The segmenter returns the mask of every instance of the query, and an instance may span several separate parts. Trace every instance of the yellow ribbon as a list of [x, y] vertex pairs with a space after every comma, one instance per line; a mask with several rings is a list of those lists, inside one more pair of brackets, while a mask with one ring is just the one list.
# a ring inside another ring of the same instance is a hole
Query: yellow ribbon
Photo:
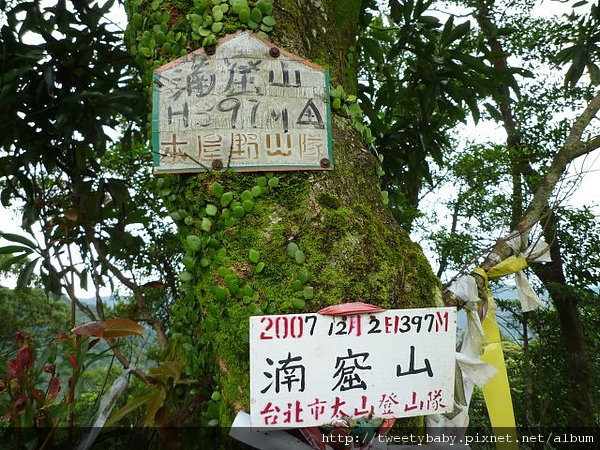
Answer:
[[504, 356], [501, 344], [500, 333], [495, 314], [496, 306], [488, 286], [488, 277], [493, 278], [515, 272], [524, 268], [527, 264], [524, 259], [511, 256], [490, 269], [487, 274], [483, 269], [477, 268], [472, 272], [484, 278], [484, 289], [489, 301], [487, 314], [482, 323], [485, 337], [487, 341], [481, 360], [497, 368], [497, 373], [484, 385], [482, 389], [491, 424], [497, 439], [496, 448], [500, 450], [518, 450], [515, 418]]
[[491, 268], [489, 270], [487, 273], [487, 278], [497, 278], [506, 275], [510, 274], [515, 273], [527, 267], [527, 262], [525, 258], [512, 255]]

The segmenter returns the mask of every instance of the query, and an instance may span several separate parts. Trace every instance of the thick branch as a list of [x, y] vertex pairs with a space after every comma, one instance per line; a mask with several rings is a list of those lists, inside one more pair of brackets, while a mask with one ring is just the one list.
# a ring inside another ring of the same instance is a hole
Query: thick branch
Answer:
[[596, 136], [585, 142], [581, 150], [577, 156], [577, 157], [582, 156], [591, 152], [599, 148], [600, 148], [600, 136]]
[[[518, 231], [523, 231], [532, 227], [539, 219], [553, 191], [568, 165], [576, 158], [586, 153], [586, 144], [581, 141], [582, 134], [591, 121], [596, 115], [600, 109], [600, 93], [598, 93], [590, 102], [582, 113], [573, 124], [571, 131], [565, 143], [553, 160], [545, 176], [544, 176], [522, 218], [517, 227]], [[596, 147], [590, 146], [589, 152]]]

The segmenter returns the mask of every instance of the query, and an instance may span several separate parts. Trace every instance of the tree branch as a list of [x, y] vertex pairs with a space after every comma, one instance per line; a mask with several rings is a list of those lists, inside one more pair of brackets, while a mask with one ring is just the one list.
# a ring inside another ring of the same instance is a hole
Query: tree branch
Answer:
[[[513, 217], [513, 224], [514, 230], [509, 234], [509, 238], [526, 232], [538, 222], [547, 210], [550, 197], [568, 165], [575, 159], [600, 147], [600, 136], [596, 136], [586, 142], [582, 142], [583, 133], [600, 110], [600, 91], [587, 105], [583, 112], [576, 119], [564, 144], [554, 157], [546, 173], [536, 188], [531, 201], [520, 217]], [[489, 11], [486, 4], [482, 2], [477, 2], [477, 19], [483, 31], [488, 37], [488, 42], [492, 51], [498, 55], [492, 62], [497, 70], [505, 72], [506, 66], [503, 49], [493, 33], [494, 28], [489, 17]], [[516, 126], [510, 107], [508, 87], [502, 82], [499, 86], [500, 99], [499, 104], [502, 113], [504, 125], [508, 135], [507, 146], [513, 148], [518, 145], [518, 138]], [[514, 251], [506, 244], [508, 236], [498, 239], [480, 266], [486, 272], [499, 262], [509, 257]], [[444, 300], [449, 305], [455, 303], [450, 291], [445, 291]], [[477, 284], [482, 288], [484, 280], [480, 276], [476, 276]]]
[[531, 228], [539, 219], [556, 185], [565, 171], [569, 163], [579, 156], [585, 154], [585, 150], [586, 144], [581, 141], [582, 134], [591, 121], [596, 115], [600, 109], [600, 91], [588, 104], [586, 108], [576, 120], [573, 125], [565, 143], [554, 158], [547, 172], [543, 178], [517, 227], [518, 231], [522, 231]]
[[582, 156], [595, 150], [599, 148], [600, 148], [600, 136], [596, 136], [585, 142], [581, 150], [577, 155], [577, 157]]
[[144, 296], [141, 287], [123, 274], [121, 270], [112, 264], [105, 255], [98, 239], [94, 236], [93, 231], [89, 226], [86, 226], [86, 232], [88, 241], [92, 244], [97, 254], [100, 261], [106, 268], [112, 274], [124, 285], [132, 291], [137, 306], [138, 312], [143, 318], [139, 319], [150, 324], [156, 333], [161, 350], [166, 350], [168, 347], [168, 341], [165, 333], [159, 321], [149, 319], [146, 314], [146, 308]]

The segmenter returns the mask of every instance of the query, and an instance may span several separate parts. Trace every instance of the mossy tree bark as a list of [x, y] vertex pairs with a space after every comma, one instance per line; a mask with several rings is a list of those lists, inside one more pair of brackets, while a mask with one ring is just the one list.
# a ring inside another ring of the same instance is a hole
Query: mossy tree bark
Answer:
[[[248, 342], [248, 316], [258, 313], [266, 314], [316, 311], [325, 306], [347, 302], [360, 301], [391, 308], [442, 306], [441, 287], [420, 249], [395, 222], [381, 200], [375, 157], [368, 151], [348, 118], [334, 112], [332, 120], [335, 170], [326, 172], [277, 173], [278, 186], [255, 198], [253, 211], [233, 221], [221, 221], [218, 213], [209, 237], [193, 227], [194, 219], [179, 223], [183, 238], [190, 234], [197, 234], [207, 241], [204, 266], [196, 262], [186, 269], [195, 275], [184, 298], [178, 300], [173, 308], [172, 345], [186, 349], [189, 376], [213, 376], [215, 390], [220, 391], [223, 405], [220, 423], [228, 425], [238, 409], [249, 409]], [[268, 38], [276, 45], [327, 68], [333, 85], [342, 84], [348, 93], [355, 91], [357, 71], [353, 49], [361, 7], [361, 0], [280, 0], [275, 2], [273, 14], [278, 22]], [[177, 195], [171, 194], [171, 207], [192, 218], [198, 218], [207, 203], [220, 204], [213, 188], [216, 183], [239, 199], [243, 192], [264, 181], [264, 174], [224, 172], [166, 177], [162, 183]], [[173, 2], [162, 7], [171, 14], [170, 25], [181, 31], [184, 24], [174, 18], [185, 18], [184, 2]], [[304, 261], [291, 258], [287, 250], [288, 243], [295, 243], [305, 256]], [[257, 266], [249, 261], [249, 250], [257, 250], [265, 268], [257, 274]], [[150, 14], [149, 4], [142, 3], [138, 14]], [[198, 262], [200, 254], [187, 254]], [[187, 44], [189, 51], [200, 45]]]

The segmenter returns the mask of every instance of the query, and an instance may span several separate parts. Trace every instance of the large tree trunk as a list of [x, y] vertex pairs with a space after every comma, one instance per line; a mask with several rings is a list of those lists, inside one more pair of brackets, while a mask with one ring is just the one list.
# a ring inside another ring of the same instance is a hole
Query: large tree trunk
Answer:
[[[186, 356], [190, 377], [201, 377], [203, 373], [214, 375], [214, 389], [219, 391], [226, 406], [220, 421], [223, 425], [229, 424], [238, 409], [249, 409], [248, 320], [255, 303], [264, 314], [316, 311], [327, 305], [357, 301], [372, 303], [388, 308], [442, 306], [440, 282], [434, 275], [421, 250], [395, 222], [382, 202], [374, 157], [365, 147], [348, 118], [334, 112], [332, 120], [335, 170], [325, 172], [276, 173], [280, 185], [257, 198], [253, 212], [213, 232], [213, 246], [225, 249], [227, 256], [221, 260], [221, 266], [195, 267], [194, 287], [186, 297], [177, 300], [173, 310], [173, 331], [177, 332], [177, 339], [194, 347]], [[274, 15], [278, 23], [269, 38], [274, 44], [327, 68], [330, 73], [332, 85], [343, 84], [348, 92], [355, 91], [356, 77], [355, 56], [352, 52], [361, 8], [361, 0], [280, 0], [275, 2]], [[167, 177], [165, 181], [177, 195], [171, 206], [197, 218], [207, 201], [211, 201], [210, 187], [217, 181], [238, 199], [244, 190], [252, 188], [263, 174], [225, 172]], [[225, 288], [235, 278], [239, 287], [246, 286], [250, 298], [240, 299], [229, 290], [226, 299], [215, 297], [216, 287]], [[258, 274], [248, 260], [249, 249], [258, 250], [266, 267]], [[305, 261], [300, 263], [288, 256], [287, 245], [293, 242], [305, 253]], [[184, 27], [172, 19], [190, 12], [176, 10], [179, 2], [162, 6], [171, 14], [171, 26]], [[193, 226], [187, 228], [181, 223], [182, 236], [195, 232]], [[297, 281], [299, 274], [308, 279], [300, 290]], [[145, 2], [137, 11], [141, 14], [150, 15]], [[313, 287], [314, 297], [302, 294], [307, 286]], [[211, 364], [218, 369], [216, 374], [210, 374]], [[188, 51], [200, 45], [188, 44]]]

